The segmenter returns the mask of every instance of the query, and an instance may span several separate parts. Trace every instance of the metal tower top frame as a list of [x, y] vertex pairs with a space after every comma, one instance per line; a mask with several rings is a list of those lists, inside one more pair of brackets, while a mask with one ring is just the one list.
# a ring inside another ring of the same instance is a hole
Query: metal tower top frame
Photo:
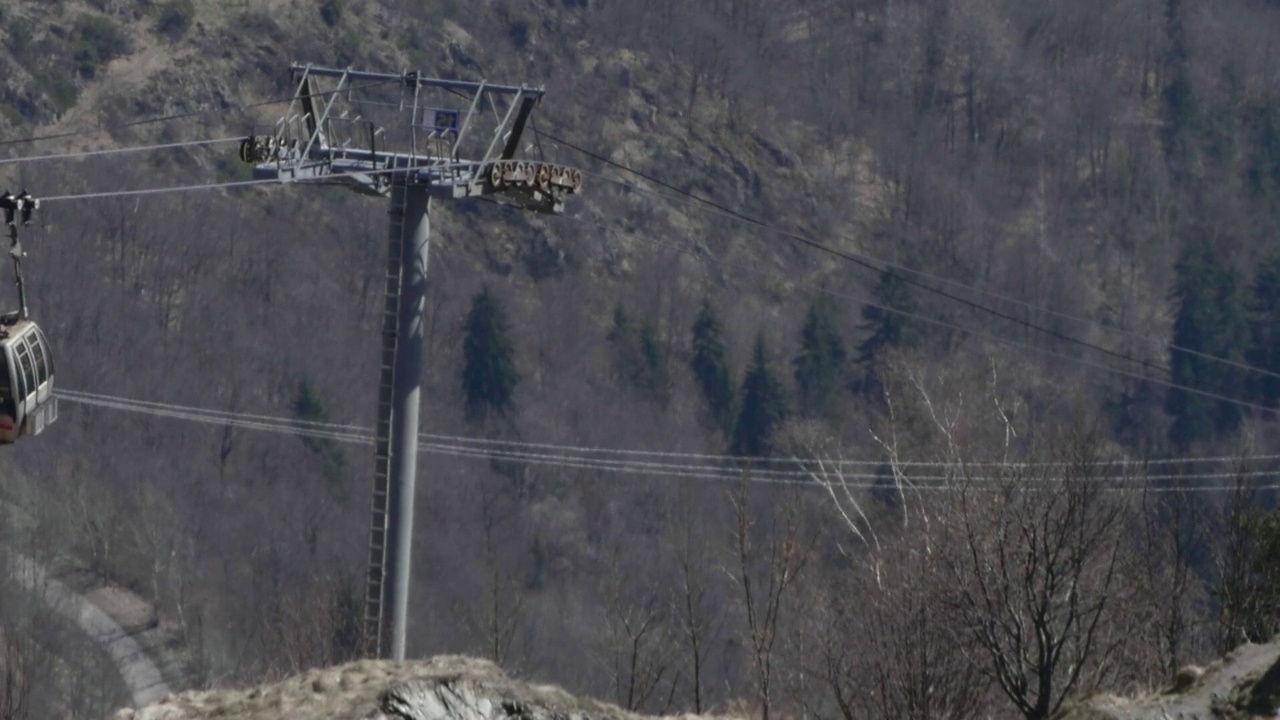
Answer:
[[241, 144], [241, 159], [254, 165], [255, 179], [325, 180], [343, 183], [362, 193], [388, 196], [395, 175], [411, 184], [427, 186], [431, 197], [452, 199], [496, 194], [519, 206], [544, 213], [561, 214], [565, 197], [580, 190], [583, 177], [578, 170], [550, 163], [515, 160], [525, 127], [544, 90], [540, 87], [430, 78], [413, 71], [392, 74], [294, 64], [288, 68], [296, 89], [293, 101], [271, 135], [247, 137]]

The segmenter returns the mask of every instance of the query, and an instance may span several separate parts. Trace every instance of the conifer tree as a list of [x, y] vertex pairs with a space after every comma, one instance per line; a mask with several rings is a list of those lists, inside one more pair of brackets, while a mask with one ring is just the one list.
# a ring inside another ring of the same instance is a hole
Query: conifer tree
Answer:
[[1190, 75], [1191, 58], [1183, 19], [1182, 0], [1166, 0], [1165, 12], [1167, 48], [1165, 60], [1169, 69], [1168, 79], [1161, 91], [1161, 109], [1165, 123], [1163, 130], [1163, 137], [1166, 153], [1173, 154], [1176, 149], [1176, 143], [1186, 135], [1195, 126], [1198, 110]]
[[754, 349], [751, 363], [747, 370], [742, 386], [742, 404], [734, 431], [731, 452], [736, 455], [757, 457], [769, 455], [770, 450], [769, 439], [785, 418], [787, 412], [782, 385], [768, 358], [763, 334], [758, 334]]
[[504, 309], [486, 284], [474, 298], [464, 325], [464, 363], [462, 382], [466, 400], [466, 411], [468, 419], [473, 421], [482, 420], [491, 413], [506, 414], [513, 406], [513, 393], [520, 379], [514, 365], [514, 350], [509, 337], [509, 324]]
[[641, 324], [638, 333], [638, 347], [641, 364], [641, 373], [636, 382], [637, 387], [646, 393], [653, 400], [665, 407], [669, 399], [670, 383], [670, 375], [668, 367], [668, 353], [659, 337], [657, 325], [649, 319]]
[[640, 363], [637, 345], [635, 341], [635, 333], [631, 320], [622, 303], [615, 304], [611, 327], [606, 337], [613, 349], [615, 368], [619, 379], [630, 383], [635, 376]]
[[[343, 449], [335, 440], [328, 438], [317, 438], [303, 433], [300, 438], [304, 446], [324, 460], [325, 479], [333, 488], [339, 497], [345, 498], [348, 490], [347, 458]], [[326, 423], [329, 419], [317, 389], [309, 380], [303, 379], [298, 383], [293, 402], [293, 410], [295, 417], [303, 423]], [[305, 424], [300, 424], [299, 429], [305, 429]]]
[[657, 325], [652, 320], [645, 320], [638, 327], [633, 324], [620, 302], [615, 307], [613, 322], [607, 337], [614, 349], [618, 378], [643, 393], [647, 397], [665, 407], [669, 399], [670, 381], [667, 352], [659, 337]]
[[799, 390], [800, 412], [812, 416], [824, 415], [829, 411], [832, 401], [842, 384], [847, 356], [843, 341], [838, 328], [838, 313], [833, 299], [824, 291], [811, 302], [801, 332], [801, 352], [793, 361], [794, 374]]
[[[1273, 253], [1261, 263], [1251, 288], [1249, 309], [1251, 342], [1247, 357], [1249, 365], [1273, 373], [1280, 374], [1280, 253]], [[1251, 377], [1250, 388], [1251, 395], [1263, 404], [1273, 408], [1280, 404], [1280, 377], [1255, 372]]]
[[1280, 110], [1275, 99], [1267, 98], [1255, 106], [1248, 114], [1246, 119], [1250, 132], [1250, 147], [1246, 153], [1245, 180], [1252, 195], [1266, 212], [1274, 216], [1280, 209], [1280, 198], [1276, 195], [1280, 187]]
[[864, 370], [863, 392], [870, 393], [880, 386], [875, 373], [875, 361], [886, 347], [913, 347], [920, 343], [915, 321], [908, 315], [917, 311], [915, 299], [908, 285], [896, 269], [891, 267], [883, 271], [873, 293], [879, 307], [868, 305], [862, 309], [863, 324], [861, 328], [871, 333], [858, 347], [858, 361]]
[[1242, 412], [1238, 404], [1187, 391], [1183, 386], [1232, 398], [1242, 399], [1245, 388], [1245, 376], [1241, 370], [1206, 356], [1244, 362], [1248, 348], [1248, 327], [1234, 270], [1220, 260], [1208, 240], [1198, 239], [1187, 243], [1176, 266], [1177, 278], [1173, 296], [1175, 311], [1171, 356], [1171, 371], [1173, 384], [1166, 394], [1165, 409], [1175, 418], [1169, 433], [1170, 441], [1180, 449], [1234, 432], [1241, 420]]
[[692, 354], [690, 365], [701, 395], [715, 424], [728, 436], [733, 432], [735, 418], [735, 392], [723, 339], [722, 326], [709, 299], [704, 297], [692, 328]]

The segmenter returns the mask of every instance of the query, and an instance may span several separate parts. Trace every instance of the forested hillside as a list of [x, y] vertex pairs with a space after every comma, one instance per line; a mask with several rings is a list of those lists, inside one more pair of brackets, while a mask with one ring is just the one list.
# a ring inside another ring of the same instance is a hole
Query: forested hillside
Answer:
[[[6, 530], [8, 547], [74, 562], [147, 598], [196, 660], [196, 685], [235, 685], [347, 659], [357, 652], [373, 450], [344, 431], [318, 438], [305, 423], [374, 426], [387, 203], [340, 188], [300, 184], [117, 195], [119, 191], [246, 181], [235, 140], [269, 132], [289, 106], [289, 62], [546, 86], [525, 153], [583, 169], [586, 186], [559, 218], [468, 200], [433, 205], [422, 429], [410, 654], [482, 654], [511, 672], [650, 712], [718, 709], [855, 718], [1049, 717], [1066, 697], [1101, 687], [1155, 688], [1181, 665], [1274, 633], [1280, 623], [1280, 578], [1266, 562], [1280, 542], [1274, 503], [1275, 408], [1280, 401], [1280, 7], [1264, 0], [487, 0], [422, 3], [399, 0], [64, 0], [0, 4], [0, 179], [46, 199], [23, 239], [32, 312], [55, 346], [62, 418], [44, 434], [2, 452], [2, 496], [28, 514]], [[4, 605], [5, 669], [26, 674], [32, 716], [88, 715], [117, 692], [106, 673], [75, 675], [54, 629]]]

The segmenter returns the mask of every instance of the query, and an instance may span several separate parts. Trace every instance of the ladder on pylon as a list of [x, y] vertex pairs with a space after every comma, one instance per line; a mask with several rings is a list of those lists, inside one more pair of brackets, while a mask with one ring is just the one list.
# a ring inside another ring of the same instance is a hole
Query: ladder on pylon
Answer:
[[392, 188], [389, 226], [387, 268], [385, 281], [383, 326], [373, 488], [367, 590], [365, 601], [365, 656], [381, 658], [383, 651], [382, 609], [384, 605], [385, 571], [387, 561], [391, 444], [393, 392], [395, 381], [395, 358], [398, 339], [398, 308], [402, 282], [406, 194], [402, 179]]

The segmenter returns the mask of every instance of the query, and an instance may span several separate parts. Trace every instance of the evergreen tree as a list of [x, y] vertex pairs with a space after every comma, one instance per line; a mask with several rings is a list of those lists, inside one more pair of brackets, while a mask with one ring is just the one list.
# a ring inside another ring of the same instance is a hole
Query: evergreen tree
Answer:
[[864, 370], [863, 391], [870, 393], [880, 386], [875, 373], [875, 361], [885, 347], [913, 347], [920, 343], [915, 321], [908, 314], [918, 311], [915, 299], [907, 283], [895, 268], [887, 268], [881, 275], [873, 293], [878, 306], [864, 306], [861, 312], [864, 322], [861, 328], [871, 333], [858, 347], [858, 361]]
[[1275, 99], [1267, 98], [1255, 105], [1247, 114], [1246, 120], [1250, 133], [1250, 148], [1246, 153], [1245, 180], [1252, 195], [1267, 213], [1274, 216], [1280, 209], [1280, 198], [1276, 195], [1280, 186], [1280, 106]]
[[704, 297], [692, 328], [692, 355], [690, 363], [698, 388], [716, 425], [728, 436], [732, 433], [735, 420], [735, 392], [722, 335], [722, 326], [709, 299]]
[[801, 413], [812, 416], [823, 415], [829, 411], [833, 398], [842, 384], [847, 356], [843, 341], [838, 328], [838, 313], [833, 300], [829, 294], [822, 292], [810, 304], [801, 332], [801, 353], [793, 360], [794, 374], [799, 389]]
[[[345, 498], [349, 488], [346, 457], [343, 449], [335, 440], [328, 438], [317, 438], [310, 435], [301, 435], [300, 438], [304, 446], [323, 460], [325, 478], [339, 498]], [[302, 379], [298, 384], [293, 403], [293, 413], [300, 422], [298, 426], [300, 430], [308, 429], [307, 423], [327, 423], [329, 419], [317, 389], [308, 379]]]
[[1184, 160], [1198, 121], [1198, 108], [1190, 76], [1191, 57], [1183, 19], [1182, 0], [1166, 0], [1165, 12], [1167, 48], [1165, 60], [1168, 69], [1167, 82], [1161, 90], [1161, 110], [1163, 118], [1162, 139], [1167, 159], [1174, 160]]
[[657, 325], [651, 321], [647, 320], [641, 324], [638, 334], [638, 346], [641, 363], [641, 373], [636, 382], [636, 386], [665, 408], [669, 399], [670, 377], [668, 366], [668, 354], [658, 335]]
[[745, 375], [741, 390], [742, 404], [734, 430], [731, 451], [735, 455], [759, 457], [770, 453], [769, 439], [785, 418], [787, 412], [782, 385], [768, 359], [763, 334], [758, 334], [751, 363]]
[[[1171, 378], [1175, 384], [1233, 398], [1241, 398], [1245, 389], [1244, 371], [1204, 356], [1209, 356], [1243, 362], [1248, 349], [1248, 327], [1234, 271], [1219, 260], [1208, 240], [1196, 240], [1187, 244], [1176, 266], [1177, 280], [1173, 298], [1176, 307], [1171, 352]], [[1190, 392], [1179, 387], [1171, 387], [1166, 394], [1165, 409], [1175, 418], [1169, 434], [1171, 442], [1180, 449], [1233, 432], [1239, 425], [1242, 415], [1240, 405]]]
[[474, 297], [464, 325], [464, 363], [462, 382], [466, 400], [467, 419], [474, 421], [483, 419], [491, 412], [506, 414], [513, 406], [512, 396], [520, 377], [514, 366], [514, 350], [508, 335], [509, 325], [505, 312], [487, 285]]
[[669, 399], [670, 381], [667, 352], [659, 338], [656, 324], [647, 319], [637, 327], [632, 323], [620, 302], [615, 306], [614, 319], [607, 338], [614, 347], [615, 361], [619, 378], [665, 408]]
[[612, 323], [606, 337], [613, 349], [614, 361], [617, 378], [630, 383], [637, 374], [640, 363], [635, 331], [630, 318], [621, 302], [615, 304]]
[[[1273, 253], [1261, 263], [1251, 288], [1249, 309], [1250, 319], [1251, 343], [1247, 357], [1249, 365], [1280, 375], [1280, 253]], [[1255, 372], [1251, 377], [1250, 390], [1252, 395], [1265, 405], [1275, 408], [1280, 402], [1280, 378]]]

